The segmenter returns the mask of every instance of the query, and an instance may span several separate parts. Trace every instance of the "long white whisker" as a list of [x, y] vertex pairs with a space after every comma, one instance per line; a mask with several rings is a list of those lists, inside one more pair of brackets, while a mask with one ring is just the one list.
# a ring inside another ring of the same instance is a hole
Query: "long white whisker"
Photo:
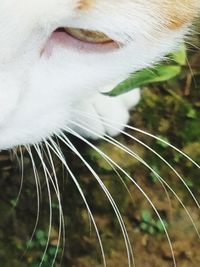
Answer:
[[[167, 198], [169, 199], [169, 196], [167, 192], [165, 187], [167, 187], [172, 193], [181, 205], [185, 211], [189, 218], [200, 240], [200, 234], [198, 229], [194, 221], [194, 220], [190, 214], [188, 210], [184, 204], [183, 202], [178, 195], [170, 186], [159, 174], [145, 162], [140, 160], [142, 164], [149, 168], [152, 172], [157, 178], [161, 183], [161, 184], [164, 188], [164, 189], [167, 194]], [[131, 153], [129, 154], [134, 155], [130, 152], [132, 152], [130, 149], [123, 145], [121, 146], [124, 148], [126, 148], [128, 154]], [[120, 143], [111, 137], [109, 136], [106, 137], [109, 139], [110, 139], [120, 145]], [[141, 159], [140, 156], [139, 158]]]
[[[62, 141], [67, 145], [71, 147], [71, 148], [83, 162], [90, 171], [95, 178], [98, 182], [104, 192], [109, 200], [110, 204], [111, 204], [116, 215], [122, 231], [125, 242], [127, 253], [129, 265], [130, 267], [132, 262], [135, 267], [134, 258], [132, 252], [132, 248], [124, 222], [120, 212], [113, 198], [108, 190], [100, 178], [94, 170], [82, 156], [75, 147], [65, 135], [62, 132], [59, 134], [63, 136], [63, 139], [62, 137], [58, 135], [58, 138]], [[68, 144], [66, 143], [69, 143], [69, 145]]]
[[[56, 249], [55, 255], [52, 263], [52, 267], [54, 264], [58, 253], [59, 247], [59, 245], [61, 241], [61, 234], [63, 229], [63, 251], [62, 255], [64, 253], [65, 241], [65, 225], [63, 213], [61, 201], [60, 197], [60, 193], [57, 176], [55, 169], [54, 163], [52, 157], [48, 144], [48, 143], [45, 139], [44, 141], [45, 145], [47, 150], [48, 156], [49, 157], [52, 168], [54, 178], [55, 182], [55, 192], [57, 189], [57, 196], [59, 208], [59, 228], [58, 239], [58, 243]], [[51, 181], [54, 187], [54, 184], [51, 177]]]
[[[114, 124], [118, 124], [114, 122], [108, 124], [107, 122], [106, 124], [107, 119], [101, 117], [102, 123], [108, 126], [113, 129], [118, 130], [123, 134], [127, 136], [133, 140], [137, 142], [148, 149], [150, 151], [153, 153], [163, 161], [175, 174], [180, 180], [186, 188], [194, 201], [198, 208], [200, 208], [200, 205], [198, 201], [189, 187], [183, 178], [175, 169], [171, 164], [158, 153], [155, 150], [148, 146], [148, 145], [137, 138], [129, 134], [122, 130], [120, 130], [112, 125]], [[126, 124], [127, 128], [132, 127]], [[160, 141], [163, 140], [158, 138], [159, 142]], [[166, 142], [164, 143], [168, 145], [168, 142], [164, 141]], [[140, 130], [138, 129], [137, 129], [138, 131]], [[91, 115], [90, 118], [91, 120]], [[121, 123], [120, 126], [122, 125]], [[125, 128], [125, 125], [124, 126]], [[152, 136], [153, 138], [153, 135]]]
[[146, 161], [145, 161], [137, 154], [121, 143], [119, 142], [115, 139], [110, 136], [106, 135], [106, 134], [103, 136], [96, 133], [88, 128], [89, 125], [85, 126], [82, 125], [72, 121], [70, 121], [71, 124], [75, 124], [76, 126], [80, 127], [86, 131], [87, 131], [97, 136], [97, 137], [102, 139], [114, 145], [120, 149], [124, 151], [133, 157], [145, 166], [157, 177], [167, 196], [167, 197], [170, 204], [170, 199], [167, 191], [165, 187], [159, 174], [152, 168], [148, 165]]
[[50, 242], [50, 238], [52, 227], [52, 204], [51, 191], [49, 183], [49, 177], [46, 165], [44, 162], [41, 151], [39, 145], [35, 144], [34, 147], [41, 161], [45, 177], [46, 184], [48, 193], [49, 205], [49, 226], [47, 239], [46, 244], [41, 260], [39, 264], [39, 267], [41, 267], [44, 261], [45, 256]]
[[104, 155], [107, 159], [111, 161], [111, 163], [129, 178], [129, 179], [143, 195], [149, 203], [157, 216], [159, 219], [161, 223], [167, 238], [169, 246], [171, 253], [174, 266], [175, 267], [177, 266], [175, 257], [174, 253], [173, 248], [169, 234], [164, 223], [162, 218], [157, 210], [155, 206], [147, 194], [136, 182], [128, 173], [115, 162], [109, 157], [99, 149], [92, 144], [87, 140], [77, 133], [68, 127], [67, 126], [64, 130], [68, 131], [68, 132], [82, 140], [86, 143], [91, 147], [96, 150], [99, 154]]
[[69, 173], [80, 194], [84, 202], [87, 209], [89, 215], [93, 224], [95, 230], [99, 243], [101, 251], [103, 262], [104, 267], [106, 267], [107, 266], [104, 249], [103, 246], [99, 231], [94, 218], [91, 211], [90, 207], [79, 184], [75, 176], [69, 167], [64, 158], [56, 143], [51, 139], [50, 142], [51, 140], [52, 145], [49, 143], [47, 144], [49, 147], [60, 160], [62, 162], [66, 169]]
[[27, 151], [31, 160], [31, 162], [33, 170], [35, 182], [36, 187], [37, 203], [37, 212], [35, 224], [30, 238], [28, 242], [28, 244], [27, 249], [29, 246], [29, 245], [32, 241], [38, 225], [40, 213], [40, 194], [39, 181], [38, 183], [39, 179], [39, 178], [36, 166], [35, 165], [35, 164], [32, 153], [30, 146], [25, 146], [25, 148]]
[[[164, 188], [164, 189], [166, 193], [166, 189], [165, 186], [171, 191], [183, 208], [188, 216], [200, 240], [200, 234], [198, 229], [193, 219], [185, 205], [184, 206], [183, 202], [177, 194], [161, 176], [151, 167], [138, 155], [131, 150], [127, 147], [119, 142], [115, 139], [107, 135], [102, 136], [89, 129], [88, 128], [88, 124], [87, 127], [86, 127], [80, 124], [74, 123], [76, 126], [80, 127], [86, 131], [90, 132], [90, 133], [94, 134], [100, 138], [116, 146], [135, 158], [145, 166], [156, 176], [159, 181]], [[132, 137], [131, 135], [127, 134], [123, 131], [120, 131], [123, 133], [127, 135], [128, 137], [136, 139], [137, 142], [137, 138]], [[164, 158], [163, 160], [166, 161], [167, 166], [168, 164], [173, 170], [173, 168]], [[153, 150], [156, 154], [162, 158], [157, 152]], [[145, 147], [146, 147], [150, 149], [152, 148], [148, 147], [145, 143]], [[176, 171], [175, 169], [175, 173], [178, 175], [179, 175]], [[144, 143], [142, 141], [138, 140], [139, 141], [142, 143]], [[169, 199], [168, 193], [167, 195], [168, 199]], [[70, 123], [73, 123], [71, 120]]]
[[16, 203], [18, 203], [22, 190], [24, 181], [24, 162], [22, 148], [21, 146], [19, 147], [20, 153], [20, 157], [21, 163], [20, 165], [21, 173], [20, 186], [18, 194], [16, 199]]
[[[110, 124], [113, 125], [119, 126], [125, 128], [141, 133], [154, 139], [168, 146], [176, 151], [186, 158], [191, 162], [198, 168], [200, 169], [200, 165], [192, 159], [192, 158], [182, 151], [175, 146], [163, 139], [159, 137], [147, 132], [144, 130], [131, 126], [127, 124], [125, 124], [110, 120], [111, 119], [103, 117], [99, 115], [97, 116], [103, 121], [109, 123], [109, 125], [110, 127]], [[83, 110], [74, 109], [70, 111], [76, 113], [77, 113], [80, 115], [88, 116], [88, 117], [96, 119], [96, 118], [89, 113], [85, 112], [81, 111]]]
[[21, 169], [21, 162], [17, 152], [17, 148], [13, 148], [12, 150], [13, 154], [12, 158], [15, 157], [16, 158], [20, 169]]

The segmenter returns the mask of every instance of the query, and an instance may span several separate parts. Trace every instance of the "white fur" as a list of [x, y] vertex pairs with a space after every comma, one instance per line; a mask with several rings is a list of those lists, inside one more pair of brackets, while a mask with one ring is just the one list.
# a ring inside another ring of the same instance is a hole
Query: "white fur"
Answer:
[[[113, 1], [103, 0], [95, 0], [95, 5], [86, 11], [76, 10], [78, 0], [1, 0], [0, 7], [0, 111], [0, 149], [6, 149], [21, 144], [26, 144], [38, 142], [69, 125], [69, 121], [78, 119], [71, 113], [72, 109], [80, 109], [104, 116], [114, 119], [121, 123], [126, 123], [128, 119], [128, 110], [131, 105], [135, 105], [139, 99], [139, 91], [126, 97], [113, 99], [100, 95], [100, 92], [111, 90], [113, 85], [124, 79], [131, 73], [147, 66], [159, 60], [167, 53], [175, 48], [187, 31], [186, 26], [178, 31], [171, 31], [163, 27], [165, 19], [155, 0], [145, 5], [146, 1], [117, 0]], [[89, 53], [58, 47], [50, 58], [40, 57], [40, 53], [47, 39], [56, 28], [64, 26], [76, 27], [100, 31], [105, 33], [117, 41], [124, 44], [122, 48], [112, 52], [102, 53]], [[99, 120], [91, 127], [102, 134], [106, 132], [114, 136], [117, 132], [104, 128]]]

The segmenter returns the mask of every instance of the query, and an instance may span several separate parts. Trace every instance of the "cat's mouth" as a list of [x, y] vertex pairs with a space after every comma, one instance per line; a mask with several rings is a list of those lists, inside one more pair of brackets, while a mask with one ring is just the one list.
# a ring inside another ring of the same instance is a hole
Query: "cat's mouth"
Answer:
[[54, 31], [53, 32], [50, 36], [42, 50], [41, 55], [46, 54], [44, 55], [51, 56], [55, 48], [58, 46], [60, 46], [64, 48], [70, 48], [74, 50], [77, 50], [85, 52], [109, 52], [119, 48], [121, 46], [117, 42], [113, 40], [105, 34], [101, 32], [77, 28], [72, 28], [66, 27], [68, 28], [59, 28]]
[[63, 28], [63, 32], [64, 31], [69, 34], [73, 37], [81, 41], [96, 44], [103, 44], [113, 42], [113, 40], [108, 37], [108, 36], [101, 32], [88, 30], [76, 28]]

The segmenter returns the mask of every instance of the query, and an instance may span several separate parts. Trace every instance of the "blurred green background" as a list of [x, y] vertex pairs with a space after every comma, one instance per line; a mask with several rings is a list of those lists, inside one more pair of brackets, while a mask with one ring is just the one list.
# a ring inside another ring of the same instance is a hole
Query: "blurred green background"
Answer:
[[[54, 266], [75, 267], [97, 267], [102, 266], [102, 258], [98, 241], [83, 201], [70, 176], [55, 155], [54, 157], [55, 167], [58, 178], [65, 224], [65, 235], [57, 251], [57, 247], [59, 236], [59, 207], [54, 188], [50, 185], [52, 201], [52, 228], [49, 236], [49, 198], [43, 167], [34, 149], [32, 151], [40, 181], [41, 190], [40, 195], [40, 211], [36, 229], [32, 237], [37, 217], [37, 195], [32, 164], [29, 154], [23, 149], [23, 173], [21, 164], [20, 151], [11, 152], [1, 152], [0, 157], [0, 267], [34, 267], [39, 266], [50, 267], [57, 253], [56, 260]], [[137, 127], [155, 135], [176, 146], [200, 164], [200, 37], [196, 34], [187, 46], [187, 62], [181, 63], [181, 73], [176, 77], [167, 81], [143, 86], [142, 100], [136, 109], [132, 111], [130, 125]], [[96, 152], [79, 140], [71, 137], [73, 143], [98, 174], [112, 195], [123, 217], [133, 248], [136, 266], [143, 267], [164, 267], [173, 266], [172, 256], [162, 224], [144, 196], [124, 174], [119, 171], [120, 178], [107, 162]], [[128, 173], [148, 195], [162, 217], [167, 230], [170, 236], [178, 266], [183, 267], [200, 267], [200, 245], [198, 236], [186, 212], [172, 192], [161, 184], [154, 173], [125, 152], [104, 141], [97, 141], [92, 143], [106, 153]], [[127, 267], [127, 256], [123, 238], [119, 223], [107, 198], [95, 179], [84, 165], [71, 151], [61, 144], [63, 153], [69, 165], [80, 184], [84, 194], [90, 206], [100, 233], [109, 267]], [[137, 142], [124, 135], [119, 135], [117, 140], [136, 153], [146, 161], [168, 184], [183, 202], [199, 230], [200, 224], [200, 216], [199, 209], [187, 189], [173, 171], [153, 153]], [[181, 154], [166, 144], [133, 130], [128, 129], [127, 133], [144, 142], [168, 161], [184, 179], [185, 183], [194, 195], [200, 202], [200, 170]], [[17, 198], [21, 183], [22, 173], [23, 175], [23, 185], [19, 199]], [[51, 174], [54, 174], [47, 159], [46, 164]], [[49, 237], [49, 246], [45, 248]]]

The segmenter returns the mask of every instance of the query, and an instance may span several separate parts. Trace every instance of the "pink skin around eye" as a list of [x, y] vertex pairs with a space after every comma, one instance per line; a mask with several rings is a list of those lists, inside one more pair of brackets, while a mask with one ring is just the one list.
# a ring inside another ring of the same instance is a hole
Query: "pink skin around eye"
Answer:
[[66, 32], [64, 31], [59, 31], [59, 30], [53, 32], [48, 40], [45, 45], [43, 50], [42, 51], [42, 56], [43, 54], [49, 57], [52, 55], [54, 48], [55, 50], [57, 46], [63, 47], [64, 49], [68, 49], [77, 50], [88, 53], [94, 52], [95, 53], [109, 52], [119, 48], [119, 45], [115, 42], [113, 41], [105, 43], [91, 43], [82, 41], [75, 38]]

